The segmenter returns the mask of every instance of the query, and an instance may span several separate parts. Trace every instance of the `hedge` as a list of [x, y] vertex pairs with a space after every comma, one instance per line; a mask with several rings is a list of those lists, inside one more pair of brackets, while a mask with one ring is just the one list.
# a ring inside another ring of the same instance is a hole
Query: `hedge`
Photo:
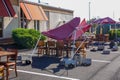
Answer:
[[45, 40], [47, 38], [41, 34], [40, 33], [40, 32], [33, 29], [28, 29], [20, 28], [16, 28], [18, 29], [14, 29], [12, 32], [12, 36], [15, 42], [19, 47], [24, 48], [33, 48], [35, 45], [40, 35], [41, 35], [41, 40]]

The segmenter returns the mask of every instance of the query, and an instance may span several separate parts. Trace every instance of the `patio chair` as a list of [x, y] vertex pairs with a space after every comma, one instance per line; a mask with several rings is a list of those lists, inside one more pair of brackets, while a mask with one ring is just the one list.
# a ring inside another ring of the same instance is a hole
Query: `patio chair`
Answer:
[[0, 65], [0, 80], [5, 80], [4, 77], [4, 65]]
[[[4, 63], [0, 62], [5, 66], [6, 70], [6, 77], [7, 79], [5, 80], [8, 80], [10, 70], [14, 70], [17, 78], [17, 65], [16, 67], [17, 60], [18, 50], [16, 49], [7, 49], [7, 51], [14, 52], [14, 55], [8, 56], [7, 57], [7, 62], [2, 62]], [[11, 68], [13, 69], [10, 69]]]
[[109, 34], [104, 34], [104, 40], [105, 42], [109, 42]]
[[1, 47], [0, 46], [0, 51], [3, 51], [5, 49]]
[[[1, 47], [0, 46], [0, 51], [1, 51], [5, 50]], [[1, 56], [0, 59], [1, 61]]]
[[56, 55], [61, 56], [63, 56], [64, 46], [64, 41], [60, 40], [56, 42]]
[[47, 47], [48, 55], [54, 55], [56, 50], [56, 44], [55, 46], [56, 42], [54, 41], [47, 41]]
[[38, 44], [37, 48], [38, 46], [38, 57], [41, 53], [43, 55], [47, 48], [46, 45], [47, 44], [43, 41], [39, 41]]
[[[75, 45], [77, 50], [78, 49], [78, 51], [76, 53], [80, 53], [80, 52], [83, 52], [81, 54], [83, 57], [86, 58], [86, 51], [85, 50], [86, 43], [84, 42], [83, 43], [81, 41], [76, 41]], [[80, 49], [79, 46], [80, 46]], [[81, 45], [81, 46], [80, 45]], [[78, 48], [79, 48], [79, 49]]]

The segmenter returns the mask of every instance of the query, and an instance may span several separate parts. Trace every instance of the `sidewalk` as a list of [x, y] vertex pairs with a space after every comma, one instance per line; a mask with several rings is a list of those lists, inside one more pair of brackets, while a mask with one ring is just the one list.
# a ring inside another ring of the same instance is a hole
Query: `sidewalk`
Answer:
[[33, 49], [21, 49], [23, 50], [18, 50], [18, 59], [21, 60], [30, 60], [32, 56], [37, 56], [36, 52], [37, 54], [36, 50], [37, 51], [36, 49], [34, 53], [33, 54]]

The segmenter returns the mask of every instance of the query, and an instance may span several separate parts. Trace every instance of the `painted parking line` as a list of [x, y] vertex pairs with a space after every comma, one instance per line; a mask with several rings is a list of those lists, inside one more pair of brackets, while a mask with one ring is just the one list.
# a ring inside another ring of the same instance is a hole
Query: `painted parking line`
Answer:
[[110, 52], [113, 53], [120, 54], [119, 51], [114, 51]]
[[47, 74], [34, 72], [21, 70], [16, 70], [19, 72], [31, 74], [43, 76], [52, 77], [61, 79], [72, 80], [81, 80], [79, 79], [71, 78], [67, 77], [59, 76]]
[[107, 63], [111, 63], [111, 61], [101, 60], [91, 60], [94, 62], [100, 62]]

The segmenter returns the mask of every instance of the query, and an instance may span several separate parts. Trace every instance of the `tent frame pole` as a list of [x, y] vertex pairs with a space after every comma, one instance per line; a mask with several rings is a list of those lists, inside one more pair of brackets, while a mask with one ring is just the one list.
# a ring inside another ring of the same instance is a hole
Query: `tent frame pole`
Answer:
[[41, 33], [40, 35], [34, 48], [29, 58], [30, 58], [30, 61], [32, 61], [32, 57], [35, 52], [36, 49], [40, 39], [41, 39]]

